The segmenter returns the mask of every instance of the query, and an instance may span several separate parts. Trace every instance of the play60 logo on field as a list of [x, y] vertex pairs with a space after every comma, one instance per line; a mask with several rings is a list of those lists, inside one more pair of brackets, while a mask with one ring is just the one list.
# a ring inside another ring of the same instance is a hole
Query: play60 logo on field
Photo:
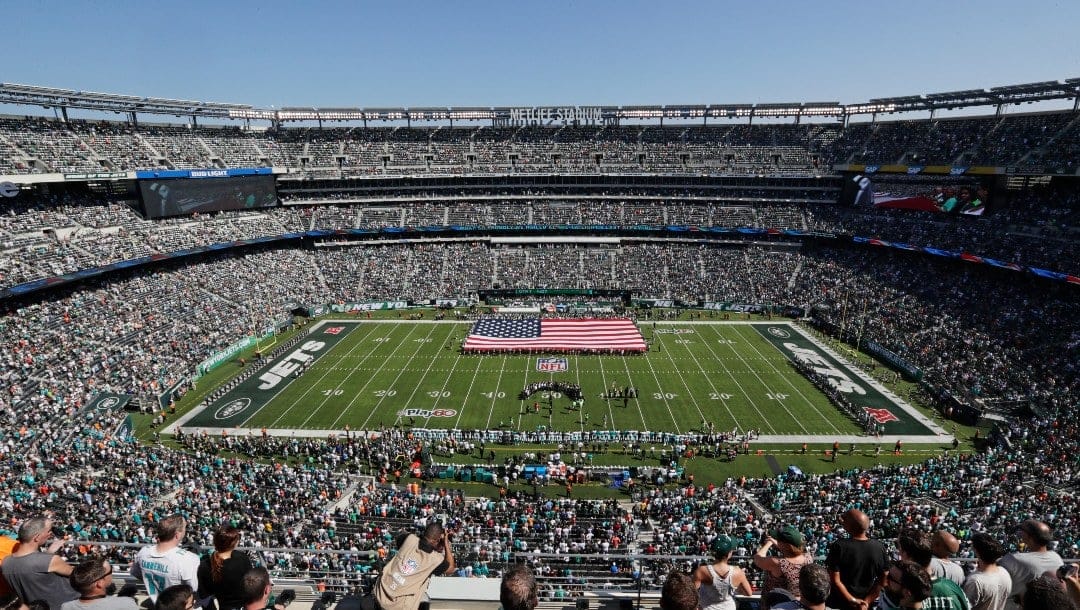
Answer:
[[441, 408], [432, 410], [415, 408], [408, 408], [398, 412], [399, 417], [420, 417], [424, 418], [437, 417], [447, 418], [455, 416], [458, 413], [453, 409], [447, 409]]

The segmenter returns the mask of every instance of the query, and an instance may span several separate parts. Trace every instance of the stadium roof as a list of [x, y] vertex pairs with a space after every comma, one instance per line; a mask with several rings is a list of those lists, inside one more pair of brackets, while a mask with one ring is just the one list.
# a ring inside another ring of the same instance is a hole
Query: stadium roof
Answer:
[[517, 124], [543, 124], [556, 121], [592, 123], [625, 119], [685, 119], [717, 117], [777, 117], [832, 116], [843, 118], [851, 115], [919, 111], [1040, 102], [1080, 97], [1080, 77], [1061, 80], [979, 89], [884, 98], [872, 98], [868, 102], [844, 105], [837, 102], [797, 102], [746, 104], [716, 104], [543, 107], [418, 107], [414, 108], [312, 107], [293, 107], [278, 109], [260, 109], [247, 104], [223, 103], [115, 94], [6, 83], [0, 84], [0, 103], [136, 114], [141, 113], [281, 122], [298, 121], [471, 121], [478, 120], [505, 121]]

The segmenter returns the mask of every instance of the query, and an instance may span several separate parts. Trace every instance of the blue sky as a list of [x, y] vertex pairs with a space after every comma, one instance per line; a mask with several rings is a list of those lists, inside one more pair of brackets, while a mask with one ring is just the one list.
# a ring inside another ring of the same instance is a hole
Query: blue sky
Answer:
[[94, 1], [10, 0], [4, 3], [5, 37], [2, 81], [94, 91], [251, 104], [258, 107], [308, 106], [601, 105], [815, 101], [861, 102], [870, 98], [957, 90], [1080, 77], [1080, 1], [1036, 2], [967, 1], [851, 2], [677, 2], [552, 0], [532, 2], [366, 2]]

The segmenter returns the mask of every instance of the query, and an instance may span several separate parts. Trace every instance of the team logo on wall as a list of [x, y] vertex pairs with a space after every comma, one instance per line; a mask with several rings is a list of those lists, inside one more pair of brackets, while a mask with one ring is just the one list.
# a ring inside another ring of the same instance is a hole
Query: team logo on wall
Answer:
[[234, 399], [217, 410], [213, 417], [218, 420], [226, 420], [244, 411], [251, 403], [251, 399], [246, 397]]
[[565, 358], [538, 358], [536, 364], [536, 370], [540, 372], [562, 372], [568, 370], [568, 360]]
[[108, 411], [117, 407], [120, 401], [116, 396], [109, 396], [97, 402], [94, 408], [99, 411]]
[[773, 336], [784, 339], [792, 337], [791, 336], [790, 332], [782, 328], [778, 327], [768, 327], [768, 333]]

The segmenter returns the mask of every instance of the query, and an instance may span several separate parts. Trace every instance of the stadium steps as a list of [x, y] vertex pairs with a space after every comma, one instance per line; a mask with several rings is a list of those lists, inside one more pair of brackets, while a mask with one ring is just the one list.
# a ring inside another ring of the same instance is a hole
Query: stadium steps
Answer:
[[787, 288], [790, 290], [793, 290], [797, 283], [798, 277], [801, 272], [803, 264], [802, 258], [800, 258], [797, 263], [795, 268], [792, 273], [787, 284]]
[[144, 135], [141, 131], [134, 131], [133, 136], [144, 146], [152, 153], [155, 159], [164, 158], [164, 157], [150, 142]]

